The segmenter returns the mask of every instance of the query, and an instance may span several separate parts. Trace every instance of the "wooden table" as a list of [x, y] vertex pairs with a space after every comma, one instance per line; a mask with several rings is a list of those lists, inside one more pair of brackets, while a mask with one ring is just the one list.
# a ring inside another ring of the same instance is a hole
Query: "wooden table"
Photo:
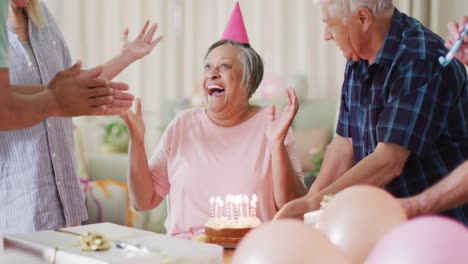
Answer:
[[232, 262], [232, 256], [234, 252], [234, 249], [224, 249], [224, 264], [231, 264]]

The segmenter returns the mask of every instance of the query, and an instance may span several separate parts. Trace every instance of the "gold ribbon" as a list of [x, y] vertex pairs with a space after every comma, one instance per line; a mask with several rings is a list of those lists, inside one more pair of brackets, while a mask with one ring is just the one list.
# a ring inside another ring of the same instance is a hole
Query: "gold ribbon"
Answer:
[[[136, 235], [130, 236], [111, 239], [108, 239], [103, 235], [93, 232], [79, 233], [70, 231], [63, 229], [58, 229], [53, 231], [70, 234], [79, 237], [81, 241], [61, 246], [56, 246], [52, 257], [51, 264], [56, 264], [56, 256], [58, 251], [69, 248], [80, 246], [82, 251], [103, 251], [108, 250], [112, 247], [108, 242], [127, 239], [142, 236], [140, 235]], [[149, 249], [153, 252], [160, 254], [163, 258], [163, 264], [170, 264], [170, 259], [169, 255], [165, 253], [161, 250], [157, 248], [147, 247]]]
[[80, 236], [80, 245], [82, 250], [85, 251], [104, 251], [110, 249], [110, 245], [106, 238], [102, 235], [92, 232], [86, 232]]

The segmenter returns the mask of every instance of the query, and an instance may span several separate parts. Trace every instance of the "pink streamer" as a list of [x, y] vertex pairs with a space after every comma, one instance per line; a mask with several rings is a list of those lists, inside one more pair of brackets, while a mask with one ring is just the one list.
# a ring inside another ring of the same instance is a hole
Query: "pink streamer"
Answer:
[[93, 192], [92, 193], [92, 188], [90, 184], [93, 181], [89, 179], [80, 179], [81, 184], [83, 184], [83, 188], [85, 193], [89, 192], [96, 205], [97, 209], [97, 223], [101, 223], [103, 219], [103, 212], [102, 205], [99, 201], [95, 196]]

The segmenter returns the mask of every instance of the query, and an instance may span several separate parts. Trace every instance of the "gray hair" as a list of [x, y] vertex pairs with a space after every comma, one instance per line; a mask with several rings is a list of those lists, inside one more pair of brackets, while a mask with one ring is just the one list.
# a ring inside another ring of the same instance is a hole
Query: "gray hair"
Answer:
[[206, 53], [205, 58], [206, 59], [209, 53], [214, 49], [220, 46], [225, 45], [230, 45], [236, 47], [240, 50], [240, 61], [242, 65], [243, 71], [241, 84], [243, 88], [245, 88], [248, 94], [249, 99], [259, 86], [262, 80], [264, 72], [263, 61], [260, 55], [249, 45], [230, 40], [221, 40], [216, 42], [210, 46]]
[[369, 9], [373, 15], [380, 16], [392, 16], [394, 8], [393, 0], [322, 0], [321, 3], [325, 2], [330, 4], [330, 13], [336, 17], [340, 17], [345, 20], [354, 12], [361, 7], [365, 7]]

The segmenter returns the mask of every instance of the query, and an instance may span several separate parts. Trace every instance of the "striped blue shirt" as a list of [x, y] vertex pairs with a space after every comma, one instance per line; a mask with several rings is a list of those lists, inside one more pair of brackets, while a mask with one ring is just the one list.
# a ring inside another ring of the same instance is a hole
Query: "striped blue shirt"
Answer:
[[[384, 142], [397, 144], [411, 151], [402, 174], [387, 185], [386, 189], [397, 197], [406, 197], [418, 194], [441, 179], [468, 158], [468, 86], [466, 70], [457, 59], [444, 68], [438, 62], [438, 57], [447, 53], [443, 40], [414, 19], [395, 10], [390, 29], [382, 47], [373, 64], [369, 65], [367, 61], [347, 62], [342, 93], [342, 100], [337, 132], [340, 136], [353, 138], [354, 162], [357, 163], [373, 152], [379, 142]], [[442, 213], [468, 224], [468, 206], [465, 205]]]
[[[30, 128], [12, 131], [0, 132], [0, 234], [4, 234], [52, 229], [78, 224], [87, 219], [84, 197], [80, 186], [74, 154], [73, 127], [71, 118], [57, 118], [53, 117], [46, 120]], [[40, 28], [29, 20], [29, 42], [22, 43], [11, 27], [8, 27], [10, 54], [10, 76], [12, 84], [29, 84], [48, 83], [58, 71], [70, 66], [71, 61], [68, 49], [58, 27], [44, 4], [41, 4], [43, 14], [48, 22], [46, 26]], [[28, 53], [28, 45], [33, 49]]]

